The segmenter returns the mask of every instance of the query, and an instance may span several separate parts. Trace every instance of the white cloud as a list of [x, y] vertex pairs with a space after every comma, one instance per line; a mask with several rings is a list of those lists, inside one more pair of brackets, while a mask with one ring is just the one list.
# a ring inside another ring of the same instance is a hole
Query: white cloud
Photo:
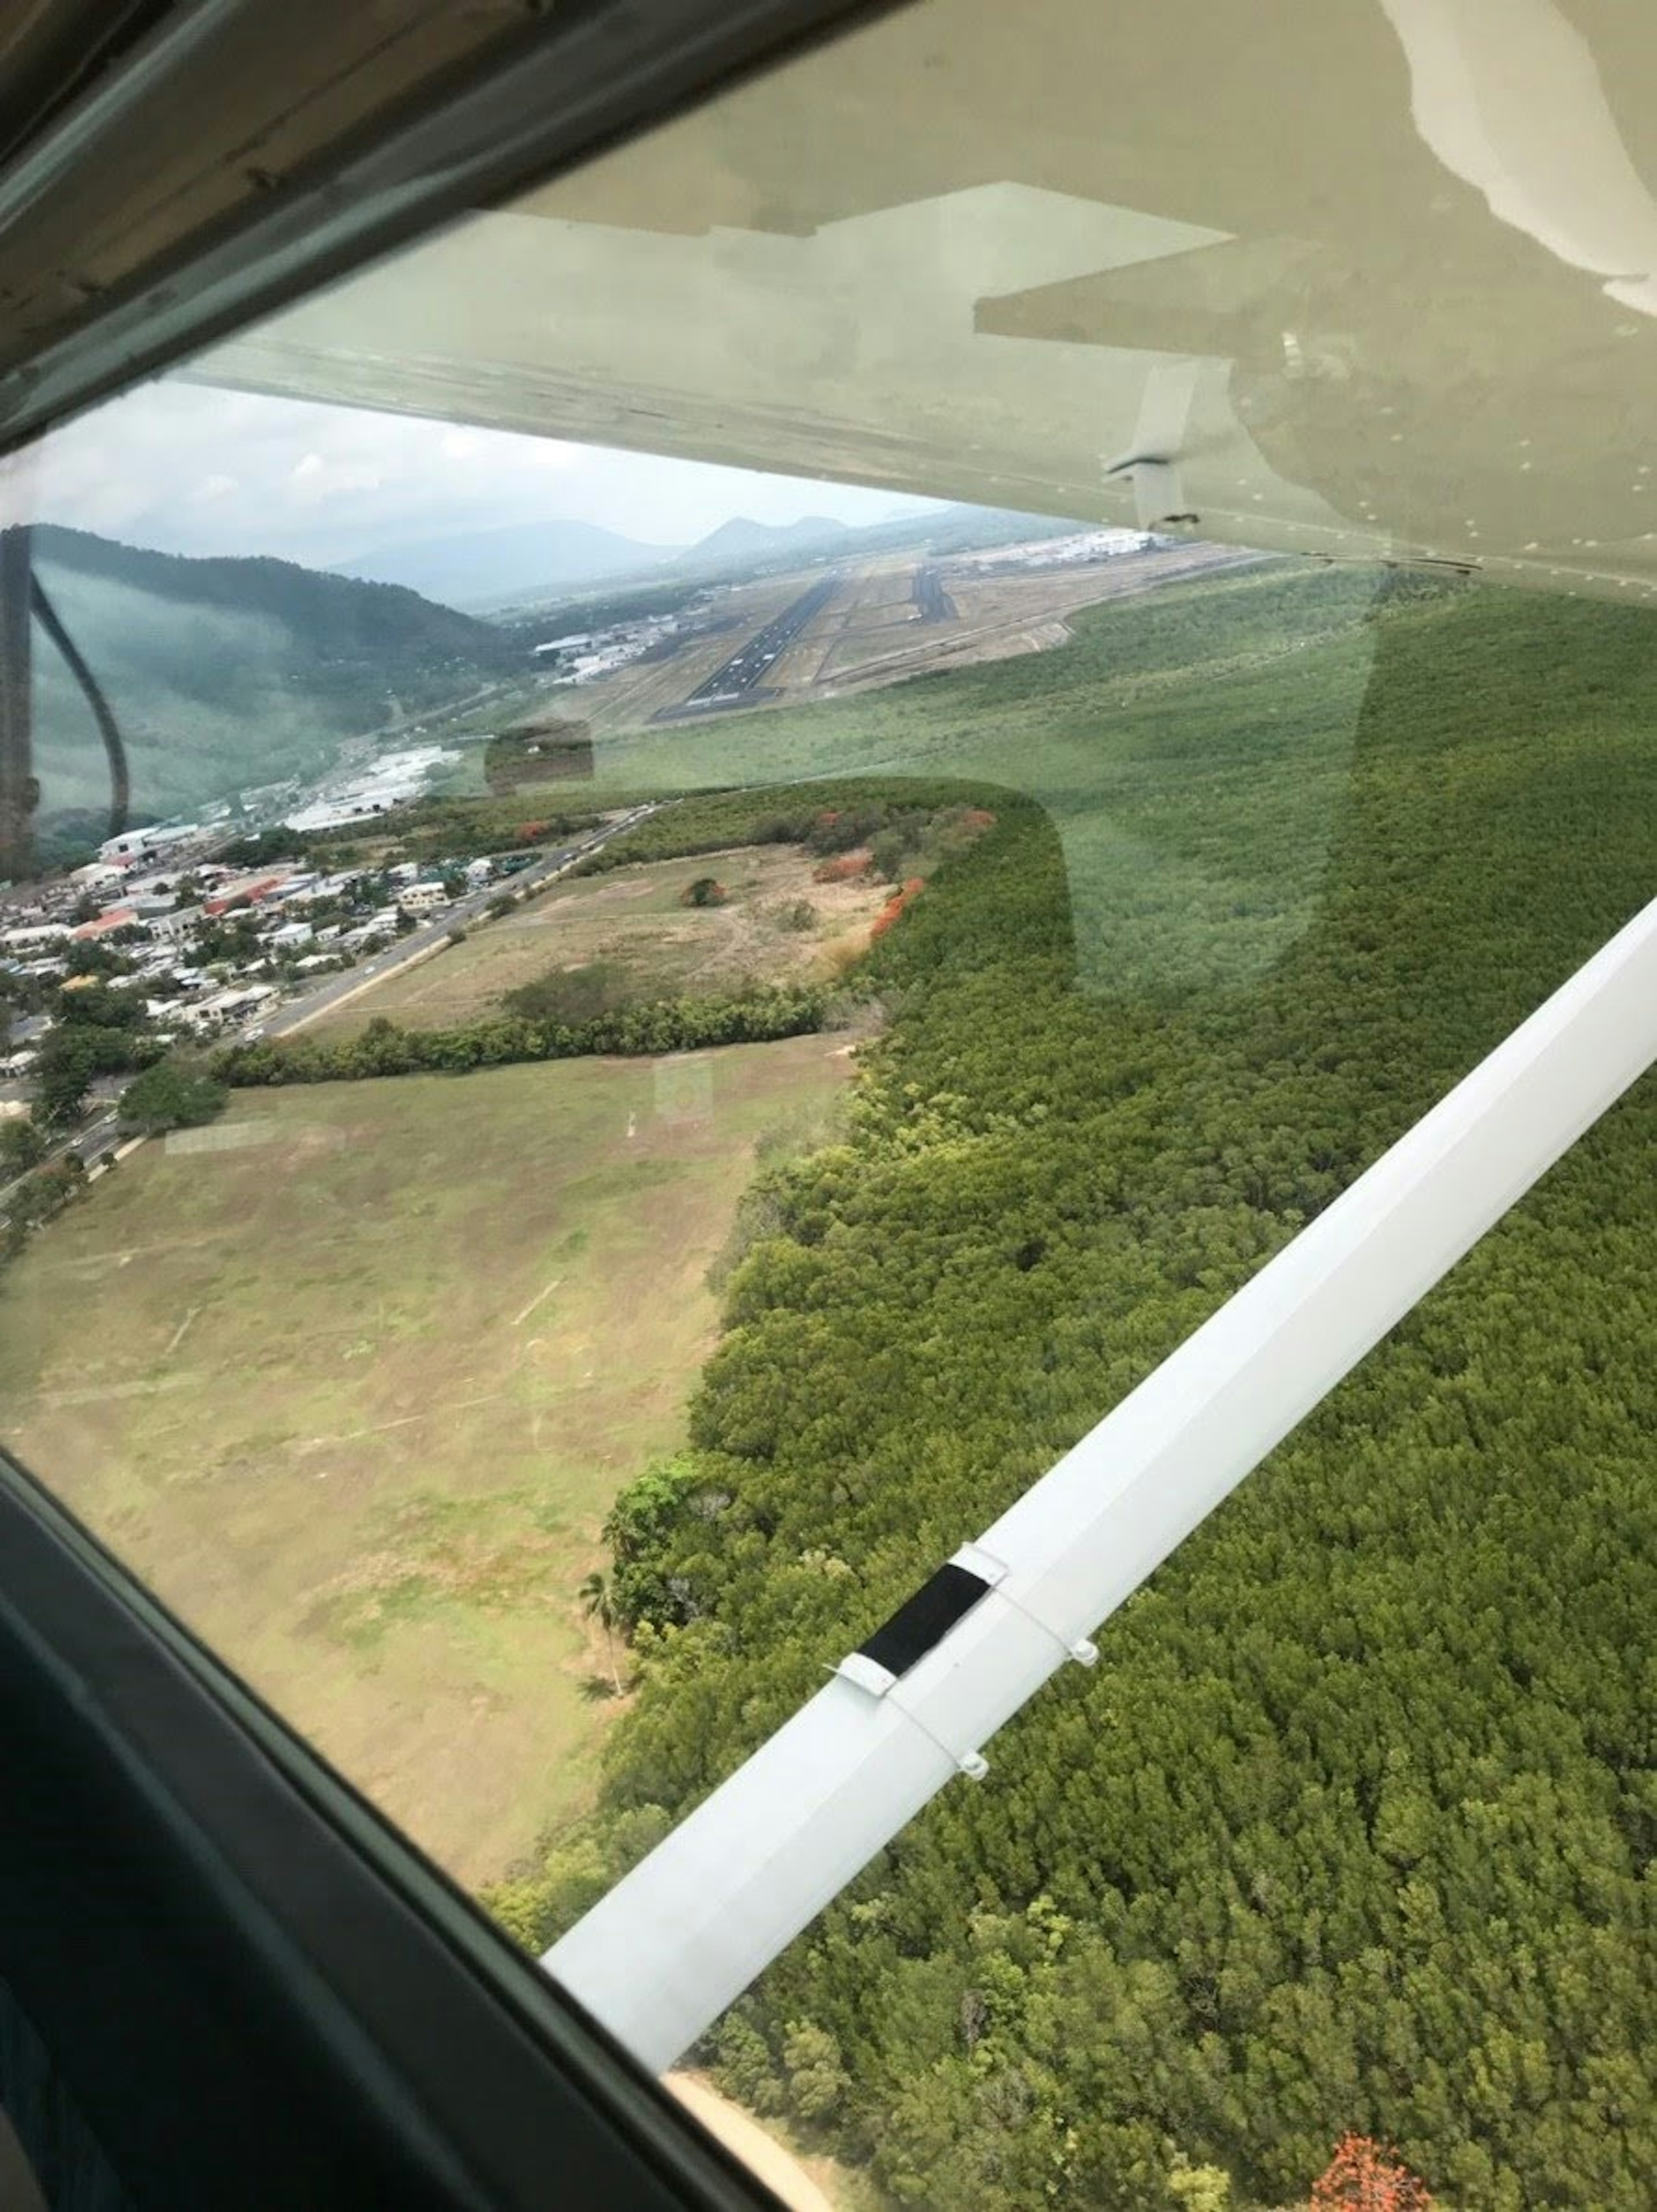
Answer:
[[907, 505], [891, 495], [428, 420], [165, 381], [143, 387], [77, 421], [0, 469], [0, 520], [50, 520], [183, 553], [269, 553], [322, 567], [390, 546], [503, 525], [563, 519], [592, 521], [651, 544], [689, 544], [738, 513], [774, 523], [818, 512], [866, 523]]

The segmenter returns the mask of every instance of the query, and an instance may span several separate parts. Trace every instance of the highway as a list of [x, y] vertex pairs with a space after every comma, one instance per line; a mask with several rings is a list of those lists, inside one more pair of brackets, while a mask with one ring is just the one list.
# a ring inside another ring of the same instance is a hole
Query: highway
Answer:
[[[74, 1155], [88, 1168], [121, 1142], [113, 1100], [98, 1105], [91, 1120], [68, 1137], [59, 1139], [52, 1145], [39, 1164], [50, 1165]], [[0, 1209], [13, 1190], [25, 1179], [26, 1171], [0, 1183]]]
[[722, 708], [764, 696], [759, 688], [764, 677], [841, 587], [844, 573], [836, 569], [826, 575], [766, 624], [699, 684], [682, 705], [660, 710], [652, 719], [659, 722]]

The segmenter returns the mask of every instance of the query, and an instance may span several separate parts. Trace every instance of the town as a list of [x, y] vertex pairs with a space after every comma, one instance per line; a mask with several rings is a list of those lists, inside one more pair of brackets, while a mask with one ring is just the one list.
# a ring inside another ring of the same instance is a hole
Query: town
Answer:
[[[0, 1170], [16, 1173], [62, 1150], [96, 1173], [118, 1139], [144, 1133], [121, 1115], [121, 1102], [132, 1079], [174, 1050], [289, 1032], [394, 969], [438, 952], [469, 929], [496, 917], [634, 819], [639, 810], [595, 817], [578, 830], [560, 821], [525, 823], [508, 849], [404, 859], [385, 817], [417, 794], [407, 778], [367, 809], [355, 794], [292, 810], [285, 822], [253, 834], [221, 820], [133, 828], [104, 842], [95, 859], [63, 876], [15, 890], [0, 909]], [[371, 811], [381, 858], [357, 865], [364, 847], [341, 836], [367, 823]], [[330, 864], [331, 848], [354, 860]]]

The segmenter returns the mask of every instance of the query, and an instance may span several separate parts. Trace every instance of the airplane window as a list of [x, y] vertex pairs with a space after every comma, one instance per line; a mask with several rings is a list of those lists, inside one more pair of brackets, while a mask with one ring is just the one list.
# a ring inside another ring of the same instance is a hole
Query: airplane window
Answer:
[[[957, 1556], [1629, 921], [1657, 882], [1648, 463], [1595, 442], [1599, 420], [1633, 421], [1650, 326], [1615, 257], [1490, 177], [1496, 155], [1442, 121], [1424, 6], [1354, 17], [1359, 150], [1398, 185], [1387, 234], [1349, 148], [1314, 211], [1241, 96], [1283, 82], [1277, 37], [1226, 35], [1235, 112], [1202, 157], [1148, 98], [1102, 129], [1072, 26], [1010, 56], [984, 8], [909, 9], [324, 295], [52, 435], [3, 477], [0, 800], [0, 1438], [531, 1951], [561, 1938], [844, 1664], [881, 1693], [979, 1614], [995, 1564]], [[1637, 1083], [1314, 1410], [1005, 1729], [673, 2058], [673, 2082], [793, 2203], [847, 2208], [1639, 2207], [1653, 2166], [1649, 1947], [1650, 1275], [1657, 1092]], [[1433, 223], [1460, 301], [1532, 288], [1445, 370], [1448, 316], [1398, 314], [1412, 240]], [[1131, 11], [1114, 82], [1162, 83], [1167, 36]], [[1520, 417], [1555, 404], [1587, 459], [1544, 452]], [[1622, 126], [1568, 79], [1584, 144]]]

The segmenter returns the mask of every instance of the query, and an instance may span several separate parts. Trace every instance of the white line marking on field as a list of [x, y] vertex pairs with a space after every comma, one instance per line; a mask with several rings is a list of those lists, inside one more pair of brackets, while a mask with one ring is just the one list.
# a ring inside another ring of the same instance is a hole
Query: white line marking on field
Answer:
[[554, 1278], [543, 1287], [514, 1318], [513, 1327], [520, 1326], [529, 1316], [561, 1283], [563, 1278]]
[[35, 1403], [54, 1410], [158, 1395], [189, 1388], [207, 1379], [202, 1371], [181, 1373], [124, 1383], [41, 1392]]
[[351, 1431], [313, 1437], [303, 1440], [294, 1448], [300, 1452], [307, 1452], [325, 1445], [359, 1441], [404, 1427], [450, 1416], [458, 1412], [498, 1402], [500, 1393], [493, 1390], [483, 1395], [427, 1410]]
[[163, 1357], [169, 1358], [176, 1351], [191, 1324], [201, 1310], [202, 1307], [198, 1304], [189, 1309], [169, 1341]]

